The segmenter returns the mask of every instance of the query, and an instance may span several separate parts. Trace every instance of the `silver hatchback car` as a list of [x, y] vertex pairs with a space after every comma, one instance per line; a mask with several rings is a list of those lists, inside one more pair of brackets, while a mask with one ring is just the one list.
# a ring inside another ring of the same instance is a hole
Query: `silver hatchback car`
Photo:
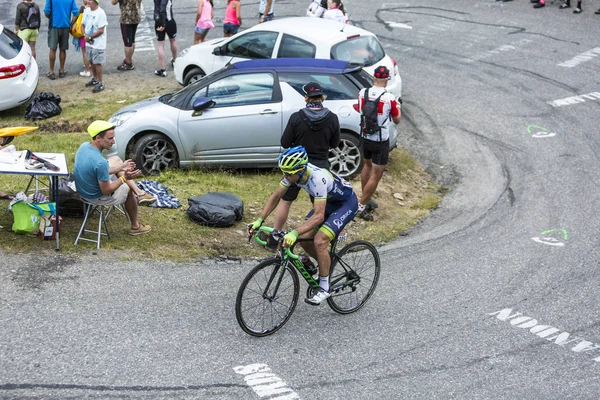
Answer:
[[[124, 108], [112, 116], [109, 121], [115, 124], [116, 142], [111, 153], [125, 159], [132, 158], [145, 175], [158, 173], [166, 168], [198, 166], [206, 167], [251, 168], [276, 167], [278, 156], [281, 152], [280, 139], [290, 115], [306, 105], [301, 87], [311, 81], [319, 82], [327, 96], [324, 105], [338, 115], [341, 131], [341, 141], [338, 147], [330, 150], [329, 159], [332, 171], [347, 179], [360, 172], [363, 162], [360, 150], [359, 128], [360, 116], [356, 109], [359, 89], [373, 85], [371, 78], [359, 65], [333, 60], [284, 58], [245, 61], [229, 65], [176, 92], [138, 102]], [[390, 150], [396, 146], [395, 130], [390, 139]]]

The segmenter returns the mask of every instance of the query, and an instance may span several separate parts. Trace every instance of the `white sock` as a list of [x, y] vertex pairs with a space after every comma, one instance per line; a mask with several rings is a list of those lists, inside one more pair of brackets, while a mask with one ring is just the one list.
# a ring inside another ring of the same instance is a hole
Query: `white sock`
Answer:
[[319, 287], [326, 291], [329, 291], [329, 276], [320, 276], [319, 279]]
[[366, 206], [360, 203], [358, 205], [358, 212], [362, 212], [366, 207]]

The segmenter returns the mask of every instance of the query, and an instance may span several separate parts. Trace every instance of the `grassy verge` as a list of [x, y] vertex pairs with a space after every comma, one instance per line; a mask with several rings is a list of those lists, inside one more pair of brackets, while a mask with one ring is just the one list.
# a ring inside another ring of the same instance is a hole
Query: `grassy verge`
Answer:
[[[114, 257], [116, 252], [121, 259], [147, 257], [159, 260], [186, 261], [208, 256], [246, 257], [251, 256], [264, 256], [265, 250], [255, 245], [249, 245], [246, 240], [246, 225], [257, 217], [267, 197], [277, 185], [280, 175], [274, 170], [215, 170], [194, 169], [190, 170], [169, 170], [157, 177], [150, 178], [166, 185], [183, 205], [178, 209], [141, 208], [140, 213], [143, 222], [152, 225], [152, 232], [139, 236], [128, 236], [129, 226], [126, 216], [116, 213], [109, 217], [110, 240], [104, 238], [99, 254]], [[379, 185], [375, 199], [380, 205], [374, 214], [375, 222], [365, 222], [358, 219], [346, 228], [349, 240], [360, 238], [378, 244], [389, 241], [413, 226], [439, 204], [444, 189], [432, 183], [429, 177], [405, 150], [399, 149], [391, 153], [389, 168]], [[169, 91], [161, 88], [128, 92], [124, 90], [105, 93], [101, 96], [66, 95], [63, 101], [63, 115], [38, 123], [43, 129], [15, 138], [13, 144], [20, 150], [28, 149], [36, 152], [58, 152], [66, 154], [69, 168], [72, 172], [75, 152], [81, 143], [90, 138], [83, 132], [91, 119], [106, 118], [123, 106], [137, 100]], [[186, 213], [189, 198], [216, 191], [234, 193], [244, 201], [244, 218], [230, 228], [213, 228], [201, 226], [189, 220]], [[50, 251], [54, 248], [54, 242], [43, 242], [34, 237], [14, 234], [11, 230], [13, 218], [7, 208], [8, 202], [3, 200], [0, 204], [0, 248], [12, 253]], [[84, 242], [76, 246], [72, 245], [83, 219], [64, 218], [61, 234], [61, 253], [74, 255], [96, 253], [94, 244]], [[308, 196], [302, 193], [292, 207], [288, 224], [292, 228], [300, 223], [311, 207]], [[0, 190], [9, 193], [16, 193], [25, 189], [29, 180], [27, 176], [3, 175], [0, 179]], [[1, 126], [24, 125], [21, 115], [14, 111], [14, 115], [2, 116]], [[356, 192], [360, 194], [360, 181], [357, 177], [352, 182]], [[272, 215], [265, 223], [272, 223]]]

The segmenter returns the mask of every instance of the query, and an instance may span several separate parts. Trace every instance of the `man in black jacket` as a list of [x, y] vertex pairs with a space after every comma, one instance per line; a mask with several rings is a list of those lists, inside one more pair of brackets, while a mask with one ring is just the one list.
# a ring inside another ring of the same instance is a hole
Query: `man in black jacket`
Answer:
[[[306, 149], [310, 163], [318, 167], [328, 169], [330, 168], [328, 157], [329, 149], [338, 147], [340, 140], [340, 127], [337, 115], [323, 106], [326, 96], [323, 92], [319, 83], [310, 82], [302, 87], [305, 97], [306, 107], [291, 115], [281, 139], [281, 147], [286, 148], [302, 146]], [[287, 220], [291, 204], [297, 197], [300, 190], [299, 186], [293, 185], [287, 190], [277, 208], [274, 223], [274, 228], [280, 230]]]
[[171, 54], [172, 54], [171, 63], [172, 67], [177, 56], [177, 46], [176, 41], [177, 29], [177, 25], [173, 17], [172, 4], [172, 0], [154, 0], [154, 11], [155, 27], [157, 42], [157, 50], [160, 69], [154, 71], [155, 75], [162, 77], [166, 77], [167, 75], [165, 61], [165, 49], [164, 43], [166, 34], [169, 38]]

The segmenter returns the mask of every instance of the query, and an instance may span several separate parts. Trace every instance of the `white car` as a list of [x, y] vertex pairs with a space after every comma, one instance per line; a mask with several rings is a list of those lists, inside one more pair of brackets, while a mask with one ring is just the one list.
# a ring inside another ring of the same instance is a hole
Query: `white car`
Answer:
[[187, 85], [221, 68], [227, 64], [250, 59], [265, 58], [309, 58], [334, 59], [362, 64], [365, 71], [371, 74], [377, 66], [384, 65], [393, 73], [386, 89], [401, 100], [402, 82], [396, 62], [386, 54], [375, 34], [355, 26], [318, 18], [296, 17], [279, 19], [256, 25], [231, 37], [216, 39], [197, 44], [183, 50], [176, 60], [174, 66], [175, 77], [180, 84]]
[[13, 32], [0, 24], [0, 111], [10, 109], [18, 106], [28, 101], [31, 97], [37, 87], [39, 76], [37, 61], [33, 58], [30, 46]]

